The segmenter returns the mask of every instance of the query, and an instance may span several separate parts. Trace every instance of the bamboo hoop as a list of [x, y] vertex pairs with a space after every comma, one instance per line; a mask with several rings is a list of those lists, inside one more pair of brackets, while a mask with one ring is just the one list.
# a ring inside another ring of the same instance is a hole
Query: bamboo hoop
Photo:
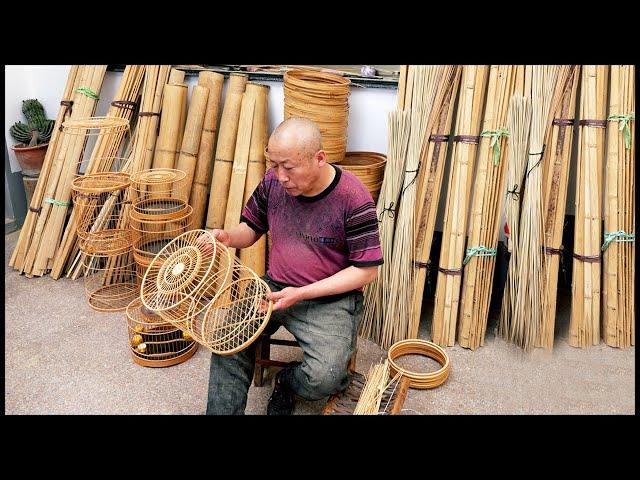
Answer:
[[[407, 339], [395, 343], [389, 348], [388, 355], [389, 368], [392, 376], [398, 373], [402, 376], [410, 379], [409, 387], [419, 389], [429, 389], [436, 388], [441, 385], [448, 379], [451, 369], [451, 365], [449, 357], [443, 348], [434, 343], [425, 340], [415, 339]], [[411, 354], [416, 354], [425, 356], [436, 360], [442, 367], [434, 372], [425, 373], [409, 371], [397, 365], [396, 360], [402, 356]]]

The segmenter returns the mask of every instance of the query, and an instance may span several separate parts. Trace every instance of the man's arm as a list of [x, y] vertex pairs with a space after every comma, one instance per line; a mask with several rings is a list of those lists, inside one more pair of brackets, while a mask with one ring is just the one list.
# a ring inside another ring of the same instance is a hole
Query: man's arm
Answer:
[[[217, 229], [207, 230], [214, 238], [228, 247], [239, 249], [248, 247], [254, 244], [261, 236], [245, 223], [242, 222], [228, 230]], [[213, 248], [211, 243], [206, 243], [209, 241], [206, 234], [202, 234], [198, 239], [198, 244], [201, 250], [205, 253], [211, 253]]]
[[350, 266], [329, 277], [324, 279], [302, 287], [288, 287], [280, 291], [271, 293], [267, 298], [275, 302], [273, 308], [274, 311], [289, 307], [302, 300], [306, 300], [326, 296], [334, 295], [350, 291], [355, 290], [371, 282], [376, 278], [378, 270], [378, 266], [359, 267], [354, 266]]

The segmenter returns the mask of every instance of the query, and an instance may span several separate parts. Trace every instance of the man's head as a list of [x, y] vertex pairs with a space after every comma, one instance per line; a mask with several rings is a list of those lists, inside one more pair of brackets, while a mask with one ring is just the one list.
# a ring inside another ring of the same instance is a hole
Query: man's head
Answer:
[[282, 122], [271, 134], [266, 151], [267, 161], [267, 166], [273, 169], [279, 181], [290, 195], [314, 195], [321, 181], [323, 168], [326, 164], [326, 153], [322, 148], [322, 140], [320, 130], [314, 122], [304, 118], [292, 117]]

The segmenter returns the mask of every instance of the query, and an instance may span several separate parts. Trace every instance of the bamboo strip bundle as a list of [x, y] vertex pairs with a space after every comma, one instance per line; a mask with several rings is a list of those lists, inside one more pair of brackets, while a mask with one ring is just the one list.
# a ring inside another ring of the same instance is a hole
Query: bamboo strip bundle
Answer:
[[[256, 94], [250, 91], [259, 87], [247, 82], [245, 93], [242, 98], [237, 138], [234, 154], [234, 161], [232, 167], [232, 175], [230, 181], [226, 212], [225, 217], [224, 228], [228, 230], [239, 224], [245, 187], [250, 145], [251, 141], [253, 120], [256, 100]], [[229, 253], [233, 259], [236, 253], [236, 249], [229, 247]]]
[[487, 87], [488, 73], [487, 66], [464, 65], [462, 73], [460, 98], [458, 106], [455, 131], [458, 133], [453, 139], [452, 163], [447, 194], [441, 250], [437, 281], [431, 334], [433, 342], [441, 346], [453, 346], [455, 341], [455, 331], [458, 308], [468, 213], [474, 166]]
[[[75, 175], [84, 151], [85, 143], [85, 137], [78, 135], [70, 135], [64, 134], [61, 139], [62, 143], [56, 154], [43, 200], [42, 210], [39, 216], [28, 252], [25, 261], [24, 270], [27, 275], [41, 276], [45, 273], [49, 261], [59, 243], [71, 196], [71, 183]], [[106, 65], [82, 67], [80, 75], [80, 87], [75, 90], [73, 100], [73, 110], [69, 120], [90, 117], [94, 112], [106, 70]]]
[[389, 294], [386, 298], [389, 306], [383, 329], [383, 348], [388, 348], [395, 342], [409, 338], [418, 338], [419, 318], [414, 315], [412, 298], [414, 291], [413, 279], [414, 269], [413, 262], [414, 256], [416, 184], [421, 171], [426, 170], [420, 168], [422, 154], [426, 149], [430, 133], [439, 116], [446, 93], [454, 79], [456, 67], [451, 65], [444, 66], [418, 66], [414, 71], [411, 116], [411, 133], [402, 192], [398, 201], [398, 217], [394, 236], [392, 272]]
[[29, 248], [41, 208], [44, 192], [49, 182], [49, 178], [54, 160], [62, 143], [62, 124], [71, 113], [73, 91], [80, 87], [80, 74], [84, 66], [72, 65], [67, 78], [58, 114], [56, 118], [53, 130], [34, 192], [15, 248], [11, 257], [9, 265], [22, 273], [26, 254]]
[[[264, 176], [266, 168], [265, 159], [265, 149], [268, 139], [268, 105], [269, 85], [256, 85], [260, 87], [256, 92], [254, 122], [252, 127], [246, 180], [242, 204], [246, 205], [253, 192]], [[267, 235], [262, 235], [259, 240], [250, 247], [240, 250], [239, 256], [240, 262], [253, 270], [258, 276], [263, 276], [266, 271], [266, 249]], [[247, 88], [247, 93], [257, 90]]]
[[409, 111], [391, 111], [388, 116], [388, 140], [389, 144], [387, 162], [377, 208], [379, 223], [380, 241], [385, 262], [379, 269], [377, 277], [364, 288], [364, 307], [360, 330], [360, 335], [377, 343], [382, 344], [382, 330], [384, 319], [384, 311], [387, 305], [384, 293], [387, 289], [387, 285], [391, 280], [391, 264], [393, 253], [393, 238], [395, 222], [395, 211], [403, 180], [410, 132]]
[[189, 202], [193, 209], [193, 229], [199, 229], [203, 227], [211, 179], [213, 155], [216, 142], [218, 121], [224, 80], [224, 76], [214, 72], [201, 72], [199, 76], [198, 85], [208, 88], [209, 92], [202, 134], [199, 147], [195, 173]]
[[184, 102], [185, 94], [187, 86], [183, 84], [172, 83], [170, 78], [169, 83], [163, 87], [162, 113], [160, 121], [160, 128], [156, 144], [154, 159], [152, 164], [153, 168], [174, 168], [176, 159], [179, 154], [180, 143], [184, 126], [182, 125]]
[[516, 325], [513, 321], [516, 305], [518, 277], [519, 232], [520, 216], [520, 194], [523, 189], [523, 179], [528, 157], [528, 142], [531, 123], [531, 99], [525, 96], [513, 95], [510, 100], [507, 116], [507, 129], [509, 133], [509, 148], [506, 155], [507, 169], [507, 197], [505, 201], [505, 212], [506, 224], [509, 231], [508, 244], [508, 249], [511, 253], [508, 266], [507, 279], [505, 283], [498, 333], [504, 338], [513, 342], [517, 338], [523, 338], [522, 325]]
[[413, 294], [414, 308], [414, 324], [419, 323], [428, 265], [439, 202], [444, 170], [444, 164], [447, 157], [448, 144], [453, 115], [453, 107], [459, 87], [462, 70], [462, 66], [456, 66], [453, 80], [449, 85], [438, 120], [430, 135], [425, 158], [422, 162], [422, 170], [417, 188], [416, 230], [414, 244], [415, 253], [414, 264], [414, 290]]
[[495, 257], [500, 219], [503, 206], [507, 165], [504, 155], [508, 133], [505, 129], [509, 100], [516, 90], [519, 66], [491, 66], [488, 91], [475, 180], [473, 199], [470, 212], [470, 225], [465, 259], [463, 263], [465, 270], [462, 287], [460, 308], [459, 341], [461, 346], [475, 350], [479, 346], [483, 345], [488, 315], [495, 263]]
[[354, 415], [377, 415], [379, 411], [382, 397], [385, 391], [390, 384], [399, 379], [400, 375], [398, 374], [389, 382], [389, 363], [386, 359], [383, 363], [374, 364], [370, 368], [360, 396], [353, 412]]
[[176, 169], [186, 172], [185, 187], [190, 193], [194, 177], [200, 141], [208, 98], [209, 90], [205, 87], [196, 84], [193, 89], [192, 96], [181, 146]]
[[608, 142], [606, 170], [604, 242], [602, 246], [605, 273], [604, 286], [603, 339], [608, 346], [626, 348], [635, 344], [634, 268], [635, 264], [635, 203], [634, 199], [635, 187], [635, 130], [631, 124], [635, 119], [635, 65], [612, 65], [611, 70], [611, 80], [607, 138]]
[[231, 176], [239, 122], [241, 104], [248, 77], [241, 74], [230, 74], [229, 83], [224, 106], [220, 123], [220, 135], [217, 143], [214, 164], [214, 169], [207, 212], [206, 229], [223, 228], [225, 216]]
[[609, 67], [605, 65], [587, 65], [582, 67], [581, 116], [579, 123], [579, 144], [577, 169], [573, 273], [572, 280], [572, 301], [569, 343], [573, 346], [582, 348], [600, 343], [600, 283], [601, 237], [602, 175], [605, 147], [605, 136], [607, 103], [606, 102]]
[[400, 71], [398, 83], [397, 104], [397, 110], [401, 111], [405, 109], [405, 99], [406, 93], [408, 65], [400, 65]]
[[574, 115], [576, 107], [576, 95], [580, 77], [580, 66], [573, 65], [564, 88], [563, 95], [552, 122], [552, 133], [547, 150], [550, 154], [545, 157], [543, 166], [544, 210], [544, 243], [543, 247], [545, 271], [545, 304], [543, 322], [545, 334], [541, 341], [540, 346], [550, 350], [553, 345], [559, 268], [562, 262], [564, 268], [562, 237], [565, 218], [566, 202], [574, 126]]

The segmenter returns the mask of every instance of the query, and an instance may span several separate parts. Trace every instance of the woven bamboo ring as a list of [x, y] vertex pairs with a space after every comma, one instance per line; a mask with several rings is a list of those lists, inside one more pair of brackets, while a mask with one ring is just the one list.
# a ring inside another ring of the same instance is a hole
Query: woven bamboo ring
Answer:
[[113, 134], [129, 131], [129, 120], [125, 118], [106, 116], [100, 117], [89, 117], [65, 120], [62, 124], [63, 130], [65, 134], [80, 135], [86, 135]]
[[[410, 379], [410, 387], [418, 389], [429, 389], [438, 387], [446, 381], [449, 375], [450, 369], [450, 361], [448, 356], [444, 350], [436, 344], [425, 340], [413, 339], [407, 339], [395, 343], [389, 348], [388, 357], [391, 374], [394, 375], [398, 373]], [[397, 365], [394, 360], [400, 357], [409, 354], [417, 354], [429, 357], [439, 362], [442, 368], [434, 372], [424, 373], [412, 372], [402, 368]]]

